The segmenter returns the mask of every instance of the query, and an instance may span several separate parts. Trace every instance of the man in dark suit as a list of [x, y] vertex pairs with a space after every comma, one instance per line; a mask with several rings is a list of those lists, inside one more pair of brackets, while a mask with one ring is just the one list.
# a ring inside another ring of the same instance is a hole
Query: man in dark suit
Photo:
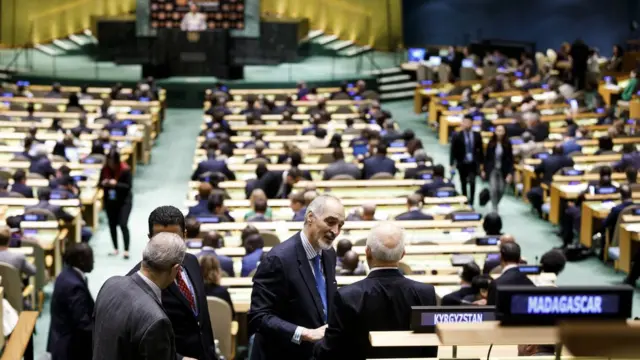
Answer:
[[13, 176], [13, 184], [11, 187], [11, 192], [15, 192], [21, 194], [27, 198], [34, 198], [34, 193], [32, 188], [26, 185], [26, 174], [24, 170], [17, 170]]
[[227, 167], [226, 161], [215, 159], [215, 153], [209, 151], [207, 160], [205, 160], [199, 163], [191, 178], [192, 181], [197, 181], [200, 176], [208, 172], [218, 172], [224, 174], [228, 180], [236, 180], [235, 174]]
[[323, 175], [323, 180], [329, 180], [338, 175], [347, 175], [351, 176], [355, 179], [361, 179], [361, 171], [356, 164], [350, 163], [345, 162], [344, 158], [344, 154], [341, 148], [334, 148], [333, 154], [334, 162], [328, 165], [325, 169]]
[[527, 125], [526, 131], [532, 134], [535, 142], [540, 142], [545, 141], [548, 137], [550, 132], [549, 127], [549, 123], [540, 121], [540, 115], [536, 112], [528, 112], [522, 115], [525, 120]]
[[422, 202], [423, 200], [421, 195], [417, 193], [407, 196], [407, 203], [408, 211], [399, 215], [395, 217], [395, 220], [433, 220], [433, 216], [424, 213], [421, 209]]
[[186, 247], [182, 238], [176, 234], [160, 233], [152, 238], [144, 249], [140, 269], [127, 276], [116, 276], [107, 280], [97, 296], [95, 309], [95, 326], [93, 342], [93, 360], [129, 359], [193, 359], [176, 355], [176, 347], [175, 334], [181, 330], [173, 326], [169, 316], [170, 312], [162, 301], [161, 291], [173, 285], [181, 268], [181, 263], [186, 253]]
[[[574, 163], [570, 157], [564, 154], [562, 145], [558, 144], [554, 146], [552, 154], [547, 158], [542, 160], [541, 163], [536, 166], [534, 170], [538, 176], [542, 175], [541, 182], [549, 185], [551, 182], [555, 173], [565, 167], [573, 167]], [[527, 197], [533, 208], [541, 215], [542, 213], [541, 208], [543, 204], [543, 191], [541, 187], [534, 187], [527, 193]]]
[[370, 271], [366, 278], [351, 285], [340, 288], [334, 298], [325, 337], [314, 346], [314, 358], [319, 360], [332, 359], [340, 359], [361, 360], [375, 358], [406, 358], [417, 357], [430, 358], [437, 356], [437, 347], [395, 347], [373, 348], [369, 341], [370, 331], [410, 331], [411, 311], [412, 306], [435, 306], [437, 297], [433, 286], [405, 278], [398, 269], [398, 264], [405, 254], [403, 230], [392, 223], [384, 223], [373, 228], [367, 239], [365, 252]]
[[55, 176], [55, 171], [52, 166], [51, 162], [48, 157], [48, 153], [46, 147], [42, 145], [37, 145], [34, 158], [31, 161], [29, 169], [29, 172], [39, 174], [48, 179]]
[[[451, 168], [456, 167], [458, 172], [461, 185], [462, 194], [468, 198], [469, 204], [473, 206], [475, 195], [475, 187], [476, 179], [479, 170], [478, 165], [484, 163], [484, 155], [481, 134], [472, 130], [473, 120], [471, 116], [465, 115], [462, 121], [461, 130], [452, 136], [450, 149], [450, 164]], [[467, 185], [469, 185], [469, 193], [467, 190]]]
[[514, 242], [509, 242], [500, 244], [500, 257], [502, 269], [501, 275], [490, 284], [487, 299], [487, 305], [495, 305], [497, 300], [497, 291], [500, 285], [505, 285], [534, 286], [534, 285], [527, 275], [521, 272], [518, 267], [521, 259], [521, 250], [519, 245]]
[[409, 168], [405, 169], [405, 173], [404, 178], [407, 179], [423, 179], [423, 174], [428, 174], [433, 172], [433, 166], [427, 165], [426, 164], [428, 158], [426, 154], [423, 149], [419, 149], [415, 151], [413, 158], [414, 157], [416, 164], [416, 168]]
[[209, 214], [208, 205], [208, 200], [210, 195], [212, 191], [212, 185], [206, 182], [201, 182], [198, 188], [198, 197], [197, 199], [198, 203], [194, 206], [190, 207], [188, 212], [187, 217], [192, 217], [203, 216]]
[[64, 256], [65, 266], [56, 279], [51, 301], [51, 320], [47, 347], [47, 351], [51, 354], [52, 360], [83, 360], [92, 358], [92, 341], [94, 301], [87, 284], [85, 273], [90, 273], [94, 265], [93, 251], [85, 242], [67, 246]]
[[[619, 192], [621, 197], [621, 203], [613, 207], [605, 219], [602, 224], [602, 236], [605, 237], [605, 231], [609, 230], [610, 237], [613, 237], [615, 227], [618, 222], [619, 215], [624, 209], [634, 204], [632, 197], [632, 192], [628, 185], [623, 185], [619, 188]], [[601, 241], [601, 257], [604, 250], [605, 241]]]
[[389, 146], [393, 142], [402, 138], [402, 134], [395, 129], [395, 122], [389, 119], [384, 122], [384, 128], [381, 132], [382, 139], [383, 143]]
[[296, 167], [292, 167], [287, 172], [275, 171], [269, 171], [260, 178], [256, 184], [256, 188], [262, 189], [266, 194], [268, 199], [281, 198], [287, 198], [292, 191], [295, 184], [302, 179], [302, 172]]
[[[500, 258], [489, 258], [488, 256], [484, 263], [482, 273], [485, 274], [489, 274], [497, 272], [498, 274], [502, 270], [501, 266], [501, 262]], [[504, 244], [508, 242], [515, 242], [515, 238], [509, 234], [505, 234], [500, 237], [500, 244]]]
[[388, 173], [394, 176], [397, 171], [394, 160], [387, 157], [387, 147], [384, 143], [380, 143], [376, 149], [376, 154], [364, 160], [364, 164], [362, 173], [364, 179], [369, 179], [373, 176], [378, 173]]
[[294, 213], [292, 221], [304, 221], [305, 217], [306, 209], [306, 205], [305, 196], [304, 192], [300, 191], [295, 193], [290, 194], [289, 198], [290, 202], [290, 208]]
[[213, 255], [219, 260], [220, 266], [223, 271], [227, 273], [227, 276], [234, 277], [235, 275], [233, 265], [233, 260], [229, 257], [221, 254], [217, 254], [215, 250], [218, 246], [223, 240], [221, 235], [215, 231], [211, 231], [206, 234], [203, 238], [201, 251], [197, 255], [198, 259], [199, 258], [205, 255]]
[[344, 209], [339, 199], [329, 195], [320, 195], [309, 205], [305, 220], [303, 230], [270, 250], [260, 264], [253, 278], [253, 287], [251, 299], [251, 307], [248, 313], [249, 333], [255, 335], [251, 356], [251, 360], [264, 359], [299, 360], [312, 358], [313, 343], [321, 339], [324, 335], [327, 319], [332, 310], [332, 300], [337, 288], [335, 277], [336, 254], [331, 245], [333, 241], [339, 234], [345, 219]]
[[623, 145], [622, 153], [623, 151], [622, 159], [614, 164], [612, 167], [617, 171], [624, 171], [628, 169], [628, 168], [632, 168], [636, 170], [640, 169], [640, 152], [636, 148], [635, 144], [628, 143], [628, 144]]
[[440, 188], [449, 187], [453, 188], [453, 184], [449, 180], [444, 178], [445, 172], [444, 167], [438, 163], [433, 169], [433, 174], [432, 181], [425, 184], [416, 192], [424, 197], [435, 197], [436, 193]]
[[65, 222], [70, 222], [74, 220], [74, 216], [70, 214], [65, 211], [59, 206], [50, 204], [49, 201], [51, 198], [51, 191], [48, 187], [43, 187], [38, 190], [38, 195], [39, 203], [35, 205], [25, 207], [25, 213], [31, 210], [41, 209], [50, 211], [57, 219], [67, 221]]
[[258, 264], [263, 253], [264, 241], [260, 234], [251, 234], [244, 242], [244, 247], [246, 251], [246, 255], [242, 258], [241, 263], [242, 261], [241, 275], [242, 277], [249, 276], [250, 273], [257, 268]]
[[[212, 360], [216, 359], [214, 340], [204, 288], [203, 278], [197, 258], [191, 254], [187, 253], [182, 261], [176, 281], [172, 281], [162, 292], [162, 305], [171, 322], [175, 335], [176, 350], [179, 356], [186, 356], [200, 360]], [[172, 206], [160, 206], [151, 212], [148, 220], [149, 238], [163, 232], [168, 232], [176, 234], [184, 238], [186, 236], [184, 216], [180, 210]], [[139, 263], [128, 274], [132, 275], [140, 269]]]
[[441, 300], [441, 306], [454, 306], [461, 305], [462, 301], [466, 296], [474, 294], [474, 289], [472, 288], [472, 284], [473, 278], [481, 274], [481, 270], [479, 266], [474, 262], [466, 263], [462, 268], [462, 272], [460, 276], [461, 280], [461, 288], [451, 293], [444, 296]]

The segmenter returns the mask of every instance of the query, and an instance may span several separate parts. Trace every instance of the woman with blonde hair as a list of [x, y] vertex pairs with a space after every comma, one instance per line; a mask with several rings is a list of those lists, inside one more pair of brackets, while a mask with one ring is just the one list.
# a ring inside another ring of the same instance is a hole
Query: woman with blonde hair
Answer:
[[[264, 191], [259, 188], [255, 188], [251, 193], [249, 198], [251, 210], [248, 211], [244, 216], [245, 221], [250, 218], [256, 215], [254, 208], [255, 201], [258, 199], [263, 199], [266, 203], [267, 197]], [[270, 219], [272, 218], [272, 209], [268, 206], [264, 216]]]
[[219, 261], [215, 255], [204, 255], [199, 258], [199, 262], [204, 282], [204, 287], [206, 296], [212, 296], [217, 297], [227, 302], [231, 309], [233, 318], [235, 316], [235, 311], [228, 289], [220, 285], [222, 276], [222, 270]]

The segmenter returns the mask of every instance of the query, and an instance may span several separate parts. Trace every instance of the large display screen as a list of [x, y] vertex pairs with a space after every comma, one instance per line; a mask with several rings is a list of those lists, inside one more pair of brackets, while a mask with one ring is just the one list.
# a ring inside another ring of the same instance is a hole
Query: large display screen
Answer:
[[199, 13], [203, 13], [207, 18], [207, 29], [219, 29], [240, 30], [245, 28], [245, 0], [150, 0], [150, 27], [154, 29], [169, 28], [179, 28], [184, 15], [189, 12], [191, 2], [199, 6]]

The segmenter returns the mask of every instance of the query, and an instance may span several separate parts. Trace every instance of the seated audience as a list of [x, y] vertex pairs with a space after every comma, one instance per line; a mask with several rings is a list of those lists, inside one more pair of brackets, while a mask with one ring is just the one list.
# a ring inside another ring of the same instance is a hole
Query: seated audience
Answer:
[[379, 173], [387, 173], [395, 176], [396, 171], [397, 171], [394, 160], [387, 157], [387, 146], [381, 143], [377, 147], [376, 152], [374, 155], [364, 160], [364, 163], [362, 173], [364, 179], [370, 179], [375, 175]]
[[[267, 197], [262, 189], [254, 189], [251, 194], [249, 198], [249, 202], [252, 209], [245, 214], [244, 217], [245, 221], [248, 221], [248, 219], [256, 215], [255, 204], [257, 200], [262, 200], [267, 201]], [[264, 214], [265, 217], [271, 219], [272, 217], [272, 209], [268, 206]]]
[[[564, 155], [562, 146], [558, 144], [559, 145], [554, 146], [552, 154], [545, 159], [542, 160], [541, 163], [536, 166], [534, 170], [538, 176], [542, 175], [541, 182], [550, 185], [553, 177], [560, 169], [567, 167], [573, 167], [574, 161], [569, 156]], [[537, 211], [540, 216], [542, 216], [543, 195], [543, 191], [541, 187], [534, 187], [527, 193], [527, 197], [533, 208]]]
[[38, 190], [38, 196], [39, 202], [38, 204], [25, 207], [25, 214], [31, 210], [46, 210], [50, 212], [59, 220], [63, 220], [67, 222], [74, 221], [75, 217], [65, 211], [59, 206], [50, 204], [49, 202], [51, 198], [51, 189], [44, 187], [39, 189]]
[[8, 189], [9, 187], [9, 183], [6, 179], [0, 178], [0, 198], [3, 198], [10, 197], [10, 193]]
[[276, 198], [283, 199], [287, 198], [292, 191], [294, 185], [302, 179], [302, 172], [297, 167], [293, 167], [284, 172], [278, 171], [268, 171], [256, 182], [256, 188], [259, 188], [263, 190], [269, 199], [274, 199]]
[[253, 235], [254, 234], [260, 234], [259, 230], [253, 225], [251, 224], [247, 224], [241, 233], [241, 246], [244, 247], [245, 243], [249, 236]]
[[246, 160], [245, 163], [250, 163], [254, 164], [260, 162], [268, 164], [272, 162], [271, 161], [270, 158], [264, 155], [265, 145], [266, 144], [262, 141], [257, 141], [254, 146], [255, 155], [251, 158]]
[[349, 239], [344, 238], [340, 240], [339, 240], [336, 246], [336, 269], [339, 270], [342, 266], [342, 260], [347, 251], [352, 250], [353, 244]]
[[250, 235], [243, 241], [244, 247], [246, 251], [246, 255], [242, 259], [241, 276], [243, 277], [250, 276], [252, 272], [256, 269], [259, 263], [264, 252], [263, 250], [264, 246], [264, 241], [262, 237], [259, 233], [255, 233]]
[[416, 167], [410, 168], [405, 169], [404, 179], [423, 179], [423, 175], [427, 174], [431, 174], [433, 170], [433, 166], [427, 164], [428, 158], [424, 150], [419, 149], [414, 152], [413, 157], [416, 163]]
[[402, 330], [410, 331], [411, 306], [436, 306], [437, 298], [433, 286], [411, 280], [403, 276], [398, 269], [398, 265], [405, 252], [403, 230], [390, 223], [383, 223], [373, 228], [367, 239], [366, 258], [371, 271], [364, 280], [339, 288], [333, 298], [329, 313], [328, 326], [322, 339], [314, 347], [314, 358], [320, 360], [341, 358], [348, 359], [398, 358], [420, 357], [429, 358], [436, 357], [438, 347], [392, 347], [372, 348], [369, 338], [370, 331]]
[[425, 213], [421, 210], [423, 200], [421, 195], [417, 193], [407, 196], [407, 205], [408, 211], [401, 214], [395, 217], [395, 220], [402, 220], [400, 221], [409, 220], [433, 220], [433, 216]]
[[481, 274], [481, 269], [475, 262], [471, 262], [464, 265], [463, 264], [461, 276], [460, 274], [461, 285], [460, 289], [453, 292], [444, 296], [441, 300], [441, 306], [451, 306], [460, 305], [462, 301], [466, 296], [475, 294], [475, 289], [472, 288], [472, 280]]
[[22, 276], [34, 276], [36, 273], [36, 267], [27, 260], [24, 254], [17, 252], [10, 251], [9, 247], [11, 239], [11, 233], [8, 227], [5, 226], [0, 228], [0, 262], [6, 263], [12, 266], [18, 270]]
[[290, 207], [294, 214], [292, 220], [293, 221], [304, 221], [306, 210], [306, 203], [305, 198], [303, 192], [296, 192], [289, 195], [290, 203]]
[[11, 192], [19, 193], [23, 195], [24, 197], [29, 198], [34, 198], [34, 193], [32, 188], [26, 185], [27, 176], [24, 170], [16, 170], [13, 176], [13, 183], [11, 187]]
[[433, 174], [432, 181], [424, 184], [417, 192], [424, 197], [435, 197], [438, 190], [444, 188], [453, 188], [454, 185], [447, 179], [445, 179], [445, 173], [444, 166], [437, 164], [433, 169]]
[[219, 298], [228, 303], [232, 314], [232, 319], [235, 318], [235, 311], [228, 289], [220, 285], [222, 276], [222, 272], [219, 260], [215, 255], [205, 255], [198, 258], [203, 278], [205, 294], [207, 297], [211, 296]]
[[347, 217], [346, 221], [375, 221], [375, 216], [376, 206], [373, 202], [368, 204], [365, 204], [361, 207], [356, 209], [351, 213]]
[[187, 217], [185, 220], [185, 227], [186, 237], [185, 241], [188, 247], [192, 247], [193, 243], [201, 245], [201, 240], [199, 239], [200, 231], [201, 224], [195, 218], [191, 217]]
[[30, 164], [29, 171], [31, 173], [39, 174], [46, 179], [48, 179], [55, 176], [55, 171], [52, 166], [51, 162], [48, 157], [47, 148], [43, 144], [35, 145], [35, 154]]
[[636, 149], [636, 144], [627, 143], [623, 145], [622, 150], [623, 154], [621, 160], [613, 164], [613, 169], [619, 172], [624, 171], [630, 168], [635, 169], [636, 171], [640, 169], [640, 152]]
[[631, 100], [632, 96], [636, 94], [638, 91], [639, 84], [638, 80], [639, 72], [635, 69], [630, 72], [628, 84], [627, 85], [622, 92], [620, 96], [620, 100], [627, 102]]
[[188, 212], [187, 217], [194, 217], [201, 216], [209, 214], [208, 205], [208, 200], [210, 196], [212, 191], [212, 187], [209, 183], [205, 182], [200, 182], [198, 189], [198, 193], [197, 198], [198, 203], [195, 205], [189, 208]]
[[266, 199], [259, 198], [254, 201], [253, 208], [254, 214], [246, 219], [247, 222], [268, 222], [272, 220], [266, 214], [268, 208]]
[[363, 264], [360, 262], [358, 254], [354, 250], [349, 250], [343, 255], [340, 268], [336, 267], [337, 275], [344, 276], [352, 276], [365, 275], [365, 270]]
[[339, 175], [347, 175], [352, 177], [355, 179], [361, 179], [361, 171], [356, 164], [346, 162], [344, 156], [343, 150], [337, 146], [333, 151], [333, 156], [334, 162], [330, 163], [325, 169], [323, 173], [323, 180], [329, 180]]
[[191, 178], [192, 181], [196, 181], [199, 180], [200, 176], [208, 172], [214, 173], [217, 172], [222, 173], [229, 180], [235, 180], [236, 178], [234, 173], [228, 168], [226, 163], [222, 160], [215, 159], [215, 152], [210, 151], [207, 155], [207, 159], [199, 163]]
[[502, 235], [502, 220], [500, 216], [497, 212], [491, 212], [484, 217], [483, 224], [483, 229], [486, 235], [493, 236]]
[[567, 260], [563, 252], [557, 249], [553, 249], [543, 254], [540, 260], [540, 265], [543, 273], [552, 273], [557, 276], [564, 270]]
[[233, 222], [235, 221], [231, 216], [229, 212], [224, 205], [224, 197], [219, 194], [213, 194], [209, 196], [207, 207], [209, 214], [203, 214], [202, 217], [212, 217], [217, 218], [217, 222]]
[[472, 293], [467, 295], [462, 299], [461, 304], [486, 305], [489, 289], [493, 280], [493, 279], [490, 275], [483, 274], [476, 276], [472, 279], [470, 288]]
[[201, 250], [197, 255], [198, 259], [203, 256], [210, 255], [216, 256], [220, 263], [221, 269], [225, 272], [224, 276], [234, 277], [233, 261], [230, 257], [216, 253], [216, 249], [220, 248], [220, 244], [223, 240], [222, 234], [221, 236], [217, 231], [212, 231], [205, 234], [202, 240], [202, 246]]
[[528, 112], [523, 115], [523, 117], [527, 123], [527, 131], [531, 133], [535, 141], [538, 142], [545, 141], [549, 135], [549, 123], [540, 121], [540, 114], [533, 112]]
[[487, 297], [487, 305], [495, 305], [497, 298], [497, 287], [501, 285], [535, 286], [533, 284], [526, 274], [522, 273], [518, 268], [521, 260], [521, 250], [519, 245], [515, 242], [500, 243], [500, 264], [502, 267], [502, 271], [499, 277], [492, 282]]

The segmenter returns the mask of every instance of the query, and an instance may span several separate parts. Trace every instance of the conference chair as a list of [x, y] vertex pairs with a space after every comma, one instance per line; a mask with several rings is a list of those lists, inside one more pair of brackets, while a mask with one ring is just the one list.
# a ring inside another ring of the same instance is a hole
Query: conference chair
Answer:
[[[49, 267], [45, 264], [45, 253], [43, 248], [39, 243], [26, 240], [22, 240], [22, 247], [31, 247], [33, 251], [32, 255], [34, 259], [34, 264], [36, 268], [36, 273], [34, 277], [34, 281], [36, 296], [37, 303], [35, 305], [38, 310], [42, 310], [44, 301], [44, 288], [47, 283], [46, 271]], [[51, 263], [53, 260], [51, 257]]]
[[207, 301], [211, 324], [213, 332], [218, 343], [218, 348], [225, 359], [234, 359], [235, 355], [236, 339], [238, 328], [238, 323], [232, 319], [232, 312], [228, 303], [220, 298], [207, 296]]
[[338, 174], [340, 175], [336, 175], [330, 178], [330, 180], [356, 180], [353, 176], [346, 174]]
[[381, 172], [373, 175], [370, 179], [375, 180], [389, 180], [394, 179], [394, 175], [390, 173], [385, 172]]
[[631, 205], [622, 210], [619, 214], [615, 225], [613, 234], [606, 233], [604, 241], [605, 241], [604, 252], [603, 254], [605, 262], [609, 260], [609, 259], [614, 260], [614, 268], [617, 272], [619, 270], [619, 266], [618, 262], [620, 255], [619, 241], [620, 233], [620, 226], [622, 223], [623, 216], [633, 214], [634, 210], [640, 209], [640, 205]]
[[15, 154], [13, 158], [9, 161], [22, 162], [30, 161], [30, 159], [24, 155], [22, 154]]
[[413, 272], [410, 266], [404, 262], [402, 262], [402, 261], [398, 263], [398, 267], [402, 274], [406, 275], [410, 275], [414, 273]]
[[376, 91], [372, 90], [365, 90], [362, 94], [362, 98], [368, 100], [374, 100], [378, 101], [380, 96], [379, 95]]
[[279, 238], [276, 233], [268, 231], [261, 231], [260, 234], [263, 240], [265, 248], [266, 247], [273, 247], [277, 245], [281, 242]]
[[23, 288], [23, 282], [21, 278], [19, 270], [9, 264], [0, 261], [0, 277], [4, 291], [5, 298], [14, 309], [19, 313], [23, 311], [24, 305], [24, 300], [32, 298], [34, 293], [34, 286], [30, 284]]
[[14, 192], [9, 192], [8, 197], [11, 198], [24, 198], [24, 195], [20, 193]]

